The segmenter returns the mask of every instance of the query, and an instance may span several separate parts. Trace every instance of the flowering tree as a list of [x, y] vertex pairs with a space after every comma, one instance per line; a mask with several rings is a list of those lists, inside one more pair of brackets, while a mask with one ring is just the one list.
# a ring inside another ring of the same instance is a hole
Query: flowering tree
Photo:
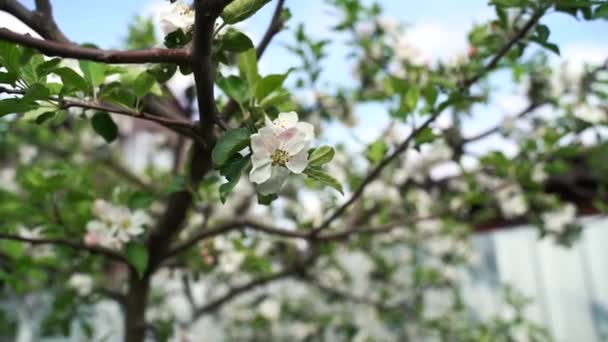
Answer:
[[[90, 338], [104, 336], [92, 323], [91, 308], [101, 301], [116, 300], [124, 318], [123, 332], [108, 336], [128, 341], [159, 340], [212, 340], [210, 324], [222, 333], [218, 340], [264, 340], [268, 339], [385, 341], [436, 338], [451, 340], [547, 340], [547, 332], [521, 316], [526, 300], [508, 289], [504, 296], [514, 315], [483, 320], [463, 301], [458, 287], [459, 272], [478, 259], [469, 240], [471, 233], [500, 225], [532, 222], [541, 236], [569, 246], [582, 230], [575, 222], [576, 214], [604, 210], [607, 147], [602, 126], [607, 123], [607, 63], [575, 71], [550, 67], [548, 54], [560, 54], [543, 19], [548, 14], [568, 14], [586, 21], [608, 19], [608, 5], [598, 0], [491, 0], [496, 18], [473, 27], [468, 36], [469, 52], [451, 61], [430, 62], [409, 43], [401, 25], [382, 14], [381, 7], [356, 0], [329, 0], [335, 15], [334, 32], [346, 39], [356, 80], [348, 87], [321, 87], [320, 80], [330, 40], [311, 38], [303, 25], [290, 25], [290, 13], [283, 0], [196, 0], [191, 4], [168, 1], [160, 23], [164, 48], [155, 39], [155, 25], [141, 17], [131, 28], [126, 50], [105, 50], [72, 42], [54, 21], [50, 0], [37, 0], [33, 11], [14, 0], [0, 0], [0, 6], [34, 30], [38, 36], [25, 35], [0, 27], [0, 224], [0, 271], [5, 297], [23, 298], [32, 293], [52, 294], [40, 331], [41, 336], [67, 333], [76, 321]], [[526, 96], [528, 104], [499, 123], [476, 134], [465, 133], [463, 121], [496, 96], [491, 76], [500, 70], [511, 72], [504, 78]], [[393, 119], [380, 138], [360, 149], [333, 139], [330, 146], [321, 143], [329, 126], [351, 127], [359, 104], [379, 105]], [[275, 35], [290, 30], [296, 43], [285, 47], [302, 62], [282, 74], [261, 75], [257, 65]], [[257, 46], [236, 26], [273, 2], [276, 8], [265, 34]], [[517, 146], [516, 154], [497, 149], [476, 153], [471, 147], [493, 135]], [[15, 335], [15, 312], [9, 307], [0, 317], [2, 338]], [[180, 93], [170, 86], [175, 77], [190, 77], [193, 83]], [[435, 172], [446, 165], [456, 173]]]

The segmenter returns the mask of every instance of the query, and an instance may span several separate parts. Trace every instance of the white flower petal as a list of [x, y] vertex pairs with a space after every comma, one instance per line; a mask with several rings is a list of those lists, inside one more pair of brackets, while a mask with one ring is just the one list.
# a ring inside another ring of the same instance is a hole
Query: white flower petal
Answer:
[[294, 155], [298, 153], [303, 149], [308, 146], [309, 141], [305, 140], [305, 134], [297, 129], [294, 127], [284, 131], [277, 137], [280, 144], [279, 148], [285, 151], [290, 155]]
[[250, 181], [259, 184], [264, 182], [268, 180], [271, 176], [272, 171], [271, 169], [272, 167], [270, 162], [267, 163], [256, 167], [254, 167], [251, 171], [249, 177]]
[[290, 112], [280, 113], [277, 119], [274, 123], [284, 128], [284, 129], [288, 129], [295, 126], [298, 122], [298, 114], [294, 111]]
[[253, 168], [256, 168], [266, 164], [271, 163], [271, 154], [269, 153], [254, 153], [251, 159]]
[[304, 133], [305, 137], [305, 139], [310, 141], [314, 139], [314, 126], [311, 124], [304, 122], [298, 122], [295, 126], [300, 132]]
[[277, 193], [281, 188], [287, 177], [289, 173], [289, 170], [283, 167], [279, 166], [273, 166], [270, 178], [265, 182], [257, 186], [257, 190], [260, 194], [265, 195]]
[[308, 153], [307, 149], [303, 149], [298, 153], [290, 158], [288, 162], [286, 163], [286, 167], [292, 172], [296, 174], [303, 172], [306, 167], [308, 163]]

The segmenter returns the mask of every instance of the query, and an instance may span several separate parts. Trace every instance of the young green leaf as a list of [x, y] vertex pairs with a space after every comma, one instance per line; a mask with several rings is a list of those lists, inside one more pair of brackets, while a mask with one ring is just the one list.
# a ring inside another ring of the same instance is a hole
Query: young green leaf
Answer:
[[222, 41], [222, 46], [225, 50], [238, 53], [246, 51], [250, 49], [255, 48], [251, 40], [248, 36], [241, 32], [237, 30], [233, 29], [228, 29], [224, 35]]
[[335, 189], [343, 195], [343, 189], [341, 184], [334, 178], [325, 171], [317, 167], [308, 167], [302, 172], [309, 177], [323, 184], [331, 187]]
[[273, 74], [265, 76], [258, 81], [255, 88], [255, 97], [258, 101], [262, 101], [269, 95], [273, 92], [281, 87], [288, 75], [288, 73], [283, 74]]
[[73, 70], [69, 68], [65, 67], [61, 67], [52, 71], [52, 73], [57, 74], [61, 78], [64, 88], [68, 92], [73, 91], [71, 90], [76, 90], [84, 92], [88, 92], [88, 82]]
[[237, 155], [225, 164], [219, 172], [229, 181], [219, 186], [220, 201], [224, 204], [227, 197], [237, 184], [240, 178], [242, 171], [248, 167], [251, 158], [246, 158], [241, 156], [237, 154]]
[[224, 9], [220, 16], [226, 24], [234, 24], [244, 20], [248, 18], [254, 14], [267, 3], [271, 0], [232, 0]]
[[54, 58], [44, 62], [36, 67], [36, 73], [37, 73], [39, 77], [43, 77], [49, 74], [58, 67], [59, 63], [60, 65], [61, 59], [59, 58]]
[[376, 164], [380, 162], [384, 157], [388, 149], [387, 145], [383, 140], [379, 139], [369, 145], [367, 152], [367, 157], [369, 161], [373, 164]]
[[113, 142], [118, 136], [118, 127], [114, 122], [109, 114], [104, 112], [96, 112], [91, 119], [91, 124], [95, 132], [102, 136], [107, 143]]
[[257, 59], [255, 49], [250, 49], [240, 54], [239, 55], [239, 68], [241, 76], [246, 79], [250, 89], [255, 89], [257, 83], [260, 77], [258, 73], [257, 63]]
[[324, 165], [328, 163], [334, 158], [335, 152], [333, 148], [328, 146], [322, 146], [314, 150], [313, 150], [309, 157], [308, 165], [312, 167], [316, 166], [320, 166]]
[[50, 94], [50, 92], [48, 88], [47, 88], [43, 85], [39, 83], [34, 83], [29, 86], [27, 90], [22, 99], [23, 101], [28, 102], [33, 102], [39, 100], [47, 100]]
[[245, 127], [239, 128], [229, 130], [220, 138], [212, 152], [212, 158], [213, 164], [217, 167], [222, 167], [241, 150], [249, 145], [250, 137], [250, 131]]
[[247, 92], [248, 88], [246, 83], [241, 78], [237, 76], [232, 75], [225, 78], [220, 78], [217, 82], [218, 85], [223, 92], [231, 98], [238, 102], [240, 104], [244, 104], [247, 100], [248, 96]]
[[106, 67], [104, 64], [88, 61], [79, 61], [79, 66], [82, 72], [84, 77], [92, 87], [92, 88], [96, 88], [103, 83], [105, 79], [105, 75]]
[[7, 99], [0, 99], [0, 117], [9, 114], [18, 113], [22, 113], [38, 108], [38, 104], [22, 101], [21, 99], [13, 98], [9, 98]]
[[137, 272], [140, 277], [143, 275], [147, 268], [148, 260], [149, 256], [146, 248], [141, 244], [134, 243], [130, 243], [126, 246], [125, 255], [128, 260], [130, 264]]
[[137, 76], [133, 82], [132, 87], [134, 94], [138, 97], [142, 97], [147, 94], [154, 85], [157, 80], [151, 74], [146, 71], [144, 71]]

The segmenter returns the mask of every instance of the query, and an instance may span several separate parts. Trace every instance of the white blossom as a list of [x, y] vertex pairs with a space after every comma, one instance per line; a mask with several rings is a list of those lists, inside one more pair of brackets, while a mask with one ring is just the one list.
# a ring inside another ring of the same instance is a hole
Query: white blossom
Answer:
[[581, 104], [573, 107], [573, 115], [581, 120], [585, 121], [592, 124], [597, 124], [602, 122], [606, 120], [606, 114], [601, 108], [591, 106], [587, 104]]
[[[49, 257], [53, 255], [53, 251], [51, 245], [32, 245], [26, 252], [34, 258], [42, 258]], [[35, 227], [30, 229], [22, 225], [20, 225], [17, 230], [20, 237], [23, 237], [29, 239], [40, 239], [44, 237], [43, 234], [44, 227]]]
[[228, 250], [224, 250], [219, 257], [218, 261], [219, 265], [219, 269], [223, 272], [228, 274], [236, 272], [238, 270], [245, 258], [245, 254], [239, 251], [232, 249]]
[[500, 188], [496, 191], [496, 197], [502, 213], [507, 218], [511, 218], [520, 216], [526, 213], [528, 209], [528, 205], [522, 190], [520, 186], [515, 184], [511, 184]]
[[20, 146], [18, 150], [19, 159], [20, 163], [25, 165], [30, 164], [33, 159], [37, 156], [38, 152], [38, 151], [37, 147], [30, 145], [25, 144], [25, 145]]
[[69, 278], [68, 282], [68, 286], [74, 289], [81, 296], [87, 296], [92, 292], [93, 288], [93, 280], [91, 276], [85, 274], [79, 273], [75, 273]]
[[16, 180], [16, 169], [8, 167], [0, 170], [0, 190], [15, 193], [19, 192], [20, 188]]
[[278, 319], [280, 315], [281, 309], [281, 304], [278, 300], [271, 298], [266, 298], [259, 306], [259, 311], [262, 316], [268, 320], [273, 321]]
[[128, 208], [116, 206], [103, 200], [98, 199], [93, 203], [92, 212], [97, 219], [87, 222], [87, 233], [84, 238], [86, 245], [98, 245], [114, 249], [120, 249], [124, 243], [128, 242], [133, 238], [143, 233], [145, 225], [149, 224], [151, 220], [147, 213], [142, 210], [137, 210], [133, 212]]
[[312, 125], [298, 121], [298, 115], [294, 112], [281, 113], [275, 121], [266, 120], [266, 125], [251, 136], [252, 162], [253, 167], [249, 177], [252, 182], [258, 184], [257, 189], [260, 194], [270, 194], [278, 192], [282, 186], [290, 171], [296, 174], [302, 173], [308, 164], [308, 148], [314, 136], [314, 129]]
[[179, 1], [176, 2], [169, 5], [171, 7], [161, 14], [160, 25], [161, 32], [166, 35], [181, 29], [184, 33], [189, 31], [195, 23], [195, 12], [191, 7]]
[[548, 176], [545, 170], [545, 164], [543, 163], [539, 163], [534, 166], [532, 172], [531, 176], [532, 180], [538, 183], [542, 183], [546, 181], [548, 177]]
[[563, 232], [568, 225], [575, 222], [577, 209], [573, 204], [569, 203], [562, 206], [562, 207], [552, 211], [543, 213], [542, 215], [542, 219], [545, 229], [558, 234]]

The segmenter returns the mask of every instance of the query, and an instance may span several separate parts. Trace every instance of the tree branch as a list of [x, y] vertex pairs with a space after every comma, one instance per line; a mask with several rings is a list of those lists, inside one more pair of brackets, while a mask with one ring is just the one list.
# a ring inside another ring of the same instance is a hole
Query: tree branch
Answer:
[[200, 307], [193, 312], [192, 322], [193, 322], [205, 315], [212, 313], [219, 309], [219, 308], [233, 299], [251, 290], [268, 284], [278, 280], [284, 279], [297, 274], [298, 268], [289, 268], [282, 271], [263, 277], [253, 280], [250, 282], [243, 285], [233, 287], [224, 295], [216, 299], [211, 301], [205, 305]]
[[[463, 139], [462, 143], [463, 145], [469, 143], [479, 140], [483, 139], [499, 131], [503, 125], [499, 124], [480, 133], [470, 137]], [[513, 118], [518, 119], [523, 118], [533, 112], [547, 102], [543, 102], [539, 103], [532, 103]]]
[[190, 137], [196, 139], [197, 135], [194, 131], [196, 127], [192, 124], [184, 120], [172, 119], [144, 112], [138, 112], [131, 110], [109, 105], [77, 100], [64, 100], [61, 104], [62, 108], [66, 109], [72, 107], [76, 107], [86, 109], [97, 110], [122, 115], [153, 122], [170, 129], [176, 132]]
[[83, 47], [77, 45], [40, 39], [27, 35], [19, 34], [5, 28], [0, 28], [0, 40], [4, 40], [35, 49], [48, 56], [53, 56], [83, 60], [88, 60], [111, 64], [130, 64], [153, 63], [172, 63], [179, 64], [188, 63], [190, 59], [190, 54], [188, 50], [184, 49], [151, 49], [124, 51], [118, 50], [106, 50], [93, 48]]
[[61, 239], [30, 238], [4, 233], [0, 233], [0, 240], [9, 240], [29, 243], [35, 245], [45, 245], [45, 244], [61, 246], [80, 251], [88, 252], [92, 254], [102, 255], [109, 258], [129, 265], [128, 260], [121, 254], [115, 251], [106, 248], [100, 247], [89, 246], [73, 241]]
[[283, 26], [283, 21], [281, 17], [283, 11], [285, 0], [278, 0], [277, 4], [274, 11], [272, 18], [262, 39], [256, 48], [256, 54], [258, 59], [260, 59], [276, 34], [280, 32]]
[[[349, 199], [324, 221], [317, 227], [310, 231], [311, 236], [317, 236], [319, 232], [328, 227], [348, 209], [363, 193], [365, 189], [374, 179], [380, 175], [384, 168], [388, 165], [407, 149], [410, 143], [416, 136], [421, 131], [430, 125], [442, 112], [444, 108], [438, 108], [395, 149], [395, 151], [386, 157], [367, 175], [361, 184], [354, 192]], [[515, 34], [497, 53], [491, 60], [478, 74], [462, 83], [460, 90], [462, 91], [467, 90], [470, 86], [496, 67], [501, 58], [504, 57], [511, 47], [515, 45], [519, 40], [523, 38], [538, 21], [544, 12], [541, 11], [533, 15], [522, 29]]]

